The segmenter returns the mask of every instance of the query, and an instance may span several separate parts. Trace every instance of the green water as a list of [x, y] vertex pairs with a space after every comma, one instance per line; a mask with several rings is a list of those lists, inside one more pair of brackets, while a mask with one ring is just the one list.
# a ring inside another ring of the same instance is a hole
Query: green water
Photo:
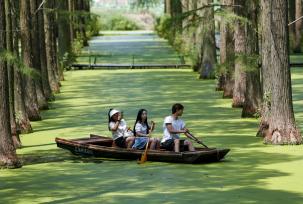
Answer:
[[[91, 56], [91, 63], [102, 64], [182, 64], [179, 56], [173, 48], [168, 44], [167, 40], [158, 37], [154, 32], [150, 31], [103, 31], [102, 34], [104, 35], [92, 38], [89, 42], [89, 46], [83, 49], [83, 54], [98, 55], [97, 58]], [[78, 57], [77, 60], [78, 63], [89, 63], [89, 57]]]
[[[0, 171], [0, 203], [139, 203], [184, 203], [190, 201], [197, 203], [302, 203], [303, 193], [302, 182], [303, 178], [302, 173], [303, 169], [302, 146], [266, 146], [262, 144], [262, 140], [254, 137], [259, 123], [256, 119], [240, 119], [240, 109], [231, 109], [231, 99], [221, 99], [221, 92], [214, 92], [215, 84], [213, 80], [205, 81], [197, 80], [196, 75], [189, 70], [123, 70], [71, 71], [65, 73], [66, 81], [62, 82], [61, 94], [56, 96], [57, 100], [51, 105], [52, 109], [42, 113], [44, 121], [32, 122], [35, 132], [21, 137], [24, 148], [17, 151], [24, 162], [24, 166], [20, 169]], [[109, 107], [115, 107], [123, 110], [127, 122], [132, 126], [138, 109], [143, 107], [149, 109], [149, 118], [157, 122], [154, 136], [161, 137], [161, 129], [163, 118], [170, 113], [170, 106], [176, 102], [184, 103], [185, 109], [183, 118], [192, 132], [201, 138], [210, 146], [231, 148], [231, 152], [227, 156], [225, 161], [211, 164], [192, 165], [149, 162], [143, 165], [139, 165], [134, 161], [115, 161], [100, 159], [93, 159], [76, 157], [64, 150], [58, 149], [54, 143], [54, 137], [72, 138], [85, 136], [91, 133], [108, 135], [106, 114]], [[302, 105], [303, 101], [302, 88], [303, 70], [298, 68], [293, 70], [294, 103], [298, 125], [302, 128]]]

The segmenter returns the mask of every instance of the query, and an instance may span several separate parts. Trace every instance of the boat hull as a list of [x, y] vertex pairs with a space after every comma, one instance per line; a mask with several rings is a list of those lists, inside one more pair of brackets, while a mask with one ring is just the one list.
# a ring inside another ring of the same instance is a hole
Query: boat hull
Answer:
[[[68, 150], [74, 154], [77, 155], [89, 156], [105, 158], [123, 159], [128, 160], [136, 160], [140, 159], [143, 153], [143, 150], [135, 150], [123, 148], [116, 147], [112, 147], [112, 139], [107, 137], [101, 136], [91, 135], [91, 137], [87, 138], [74, 139], [70, 140], [60, 138], [56, 138], [57, 147]], [[223, 159], [230, 150], [228, 149], [206, 148], [197, 148], [197, 151], [192, 152], [186, 151], [178, 153], [170, 151], [160, 150], [148, 150], [147, 155], [147, 160], [150, 161], [166, 162], [179, 163], [204, 163], [217, 162]]]

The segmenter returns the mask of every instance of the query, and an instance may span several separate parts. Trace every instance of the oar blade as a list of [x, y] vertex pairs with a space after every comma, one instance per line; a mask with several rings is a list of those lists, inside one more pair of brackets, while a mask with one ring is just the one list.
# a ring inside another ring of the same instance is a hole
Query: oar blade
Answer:
[[147, 161], [147, 154], [149, 143], [149, 137], [146, 144], [146, 147], [144, 153], [143, 153], [139, 162], [139, 164], [142, 164]]
[[142, 164], [146, 162], [147, 160], [147, 155], [145, 151], [143, 155], [142, 155], [139, 163]]

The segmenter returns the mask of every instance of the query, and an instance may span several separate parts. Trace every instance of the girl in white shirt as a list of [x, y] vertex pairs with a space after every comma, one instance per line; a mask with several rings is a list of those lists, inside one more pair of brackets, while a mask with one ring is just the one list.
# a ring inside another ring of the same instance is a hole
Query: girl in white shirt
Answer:
[[[151, 127], [149, 126], [147, 118], [147, 110], [145, 109], [140, 109], [138, 112], [136, 120], [134, 127], [134, 136], [136, 136], [135, 142], [132, 148], [137, 149], [143, 149], [145, 148], [148, 141], [148, 137], [150, 137], [151, 133], [154, 129], [155, 122], [151, 121]], [[156, 149], [159, 142], [157, 138], [150, 138], [149, 141], [151, 142], [150, 149]]]
[[108, 119], [109, 117], [108, 126], [109, 130], [112, 132], [112, 136], [114, 141], [114, 144], [119, 147], [125, 148], [126, 147], [130, 149], [133, 144], [135, 138], [132, 133], [127, 126], [127, 125], [124, 119], [123, 118], [122, 113], [118, 110], [114, 109], [110, 109], [108, 113]]

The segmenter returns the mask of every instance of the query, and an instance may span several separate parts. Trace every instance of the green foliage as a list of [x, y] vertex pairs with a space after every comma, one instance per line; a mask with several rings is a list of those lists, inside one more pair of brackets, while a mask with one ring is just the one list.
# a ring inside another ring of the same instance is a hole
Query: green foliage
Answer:
[[5, 50], [1, 52], [0, 53], [0, 59], [6, 61], [9, 65], [13, 65], [15, 69], [16, 68], [23, 74], [30, 77], [35, 78], [40, 77], [40, 74], [34, 69], [25, 65], [21, 59], [17, 56], [10, 52], [6, 50]]
[[83, 46], [83, 36], [81, 34], [77, 34], [77, 37], [73, 40], [72, 45], [72, 50], [68, 53], [67, 51], [63, 56], [61, 60], [60, 58], [59, 64], [61, 69], [69, 70], [71, 65], [76, 61], [78, 55], [79, 56], [81, 54]]
[[99, 34], [99, 32], [102, 28], [100, 21], [99, 16], [95, 15], [92, 15], [90, 19], [89, 17], [87, 24], [86, 22], [86, 34], [88, 38], [90, 38], [94, 36], [98, 36]]
[[116, 16], [112, 19], [111, 24], [111, 29], [109, 30], [138, 30], [139, 28], [137, 24], [135, 22], [131, 21], [128, 19], [122, 16]]
[[171, 30], [172, 26], [172, 17], [171, 19], [170, 15], [165, 14], [165, 15], [158, 17], [156, 20], [155, 30], [160, 37], [170, 40], [172, 38], [172, 34]]
[[115, 14], [117, 15], [111, 16], [107, 15], [101, 16], [100, 21], [100, 26], [102, 30], [137, 30], [141, 28], [137, 25], [137, 24], [126, 17], [120, 14]]
[[222, 9], [218, 9], [215, 13], [216, 16], [220, 16], [224, 21], [226, 23], [230, 25], [234, 25], [236, 21], [240, 21], [239, 22], [244, 24], [246, 23], [250, 23], [250, 21], [246, 18], [242, 16], [240, 16], [234, 13], [235, 12], [227, 11]]
[[260, 57], [258, 54], [252, 54], [238, 53], [235, 58], [236, 62], [237, 62], [241, 63], [242, 67], [242, 70], [246, 72], [254, 72], [259, 71], [259, 67]]

